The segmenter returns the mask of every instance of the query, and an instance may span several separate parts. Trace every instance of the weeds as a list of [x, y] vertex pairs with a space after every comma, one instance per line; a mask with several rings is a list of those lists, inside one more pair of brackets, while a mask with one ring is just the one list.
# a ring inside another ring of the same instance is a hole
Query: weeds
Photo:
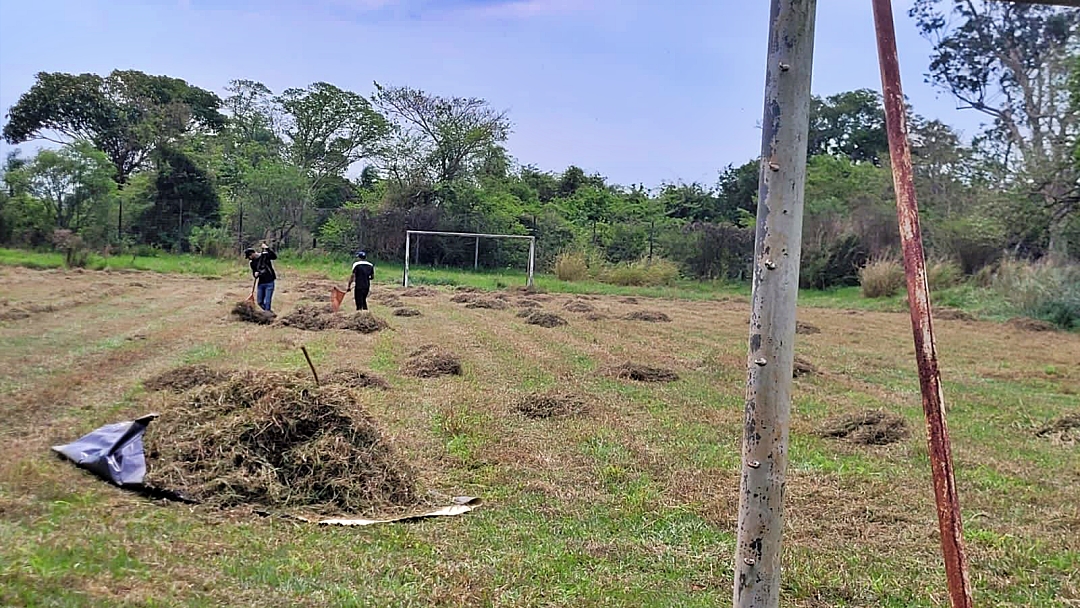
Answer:
[[903, 287], [905, 280], [904, 268], [897, 260], [888, 258], [878, 258], [870, 261], [859, 270], [859, 278], [862, 296], [868, 298], [882, 298], [895, 296]]

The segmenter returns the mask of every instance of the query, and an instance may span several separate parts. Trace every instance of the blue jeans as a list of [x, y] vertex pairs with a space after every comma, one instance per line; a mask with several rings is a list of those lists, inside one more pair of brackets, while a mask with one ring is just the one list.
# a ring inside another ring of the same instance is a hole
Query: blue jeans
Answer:
[[270, 311], [271, 309], [271, 302], [275, 285], [274, 281], [263, 284], [258, 284], [257, 291], [257, 303], [263, 310]]

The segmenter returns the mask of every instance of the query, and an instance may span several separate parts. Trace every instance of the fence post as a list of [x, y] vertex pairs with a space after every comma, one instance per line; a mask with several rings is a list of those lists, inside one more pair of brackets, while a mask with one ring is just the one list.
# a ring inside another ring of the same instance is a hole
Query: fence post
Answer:
[[409, 264], [410, 242], [410, 233], [406, 230], [406, 237], [404, 261], [404, 266], [403, 287], [409, 287]]
[[474, 261], [474, 271], [478, 269], [478, 263], [479, 245], [480, 239], [478, 236], [475, 240]]
[[961, 514], [955, 480], [934, 336], [923, 246], [920, 229], [905, 104], [902, 91], [891, 0], [873, 0], [873, 6], [892, 172], [897, 203], [897, 211], [906, 276], [909, 307], [921, 390], [938, 518], [940, 538], [949, 593], [953, 608], [971, 608], [973, 601], [962, 534]]
[[527, 287], [532, 287], [534, 279], [535, 247], [535, 237], [531, 237], [530, 240], [529, 253], [528, 266]]
[[783, 503], [788, 453], [788, 441], [800, 256], [816, 0], [772, 0], [767, 60], [753, 278], [743, 445], [733, 592], [733, 608], [775, 608], [779, 606], [781, 538], [784, 526]]

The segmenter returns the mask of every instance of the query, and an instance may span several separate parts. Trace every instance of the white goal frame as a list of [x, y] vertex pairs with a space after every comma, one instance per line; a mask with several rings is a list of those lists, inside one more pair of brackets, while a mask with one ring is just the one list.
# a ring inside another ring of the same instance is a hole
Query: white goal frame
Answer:
[[525, 240], [529, 240], [529, 249], [526, 286], [531, 287], [534, 280], [535, 250], [536, 236], [496, 234], [470, 233], [414, 230], [406, 230], [406, 238], [404, 260], [404, 266], [403, 287], [409, 287], [409, 268], [410, 244], [412, 235], [417, 235], [417, 250], [419, 250], [419, 239], [421, 235], [451, 236], [475, 238], [474, 259], [474, 269], [478, 268], [479, 250], [479, 243], [481, 238], [499, 238]]

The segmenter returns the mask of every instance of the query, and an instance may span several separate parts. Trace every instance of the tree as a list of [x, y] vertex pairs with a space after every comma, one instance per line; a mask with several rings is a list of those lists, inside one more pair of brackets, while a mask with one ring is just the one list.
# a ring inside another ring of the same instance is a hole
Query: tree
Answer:
[[1049, 213], [1049, 251], [1055, 254], [1067, 251], [1065, 231], [1080, 199], [1080, 171], [1072, 157], [1080, 126], [1080, 115], [1070, 107], [1067, 83], [1069, 67], [1079, 51], [1080, 11], [982, 0], [955, 0], [942, 9], [943, 0], [917, 0], [911, 11], [923, 35], [935, 44], [927, 80], [949, 92], [968, 107], [992, 118], [980, 141], [998, 153], [1007, 177], [1019, 187], [1041, 198]]
[[355, 163], [374, 154], [388, 133], [390, 126], [382, 115], [378, 113], [364, 97], [324, 82], [317, 82], [304, 89], [288, 89], [275, 99], [281, 110], [281, 133], [286, 141], [286, 157], [310, 178], [311, 188], [316, 189], [330, 176], [339, 176]]
[[375, 105], [395, 123], [396, 136], [395, 147], [400, 156], [410, 158], [420, 165], [411, 167], [410, 171], [426, 174], [426, 178], [437, 184], [446, 184], [469, 175], [484, 158], [486, 153], [506, 140], [511, 130], [511, 124], [504, 111], [494, 110], [485, 100], [477, 98], [443, 97], [428, 94], [418, 89], [383, 86], [376, 82]]
[[716, 192], [718, 212], [722, 215], [724, 219], [732, 223], [737, 223], [746, 215], [739, 210], [756, 216], [756, 204], [758, 192], [760, 167], [759, 161], [755, 159], [747, 162], [737, 168], [729, 164], [720, 174], [716, 188]]
[[49, 223], [56, 229], [79, 231], [96, 226], [103, 229], [110, 204], [117, 190], [113, 179], [114, 167], [105, 155], [84, 141], [62, 147], [59, 151], [41, 150], [33, 160], [5, 172], [5, 180], [14, 194], [23, 194], [39, 201], [46, 211]]
[[220, 202], [215, 186], [206, 171], [196, 163], [188, 151], [170, 146], [158, 148], [155, 154], [157, 169], [151, 198], [152, 204], [144, 210], [134, 228], [144, 242], [164, 245], [177, 250], [187, 250], [190, 245], [190, 233], [193, 227], [216, 222], [219, 218]]
[[261, 238], [272, 238], [285, 243], [296, 228], [304, 225], [311, 211], [311, 191], [307, 177], [299, 167], [281, 161], [265, 162], [248, 171], [244, 176], [236, 194], [244, 224], [248, 233], [257, 235]]
[[34, 84], [9, 111], [2, 137], [12, 145], [35, 139], [42, 139], [59, 143], [87, 141], [106, 154], [115, 167], [114, 179], [119, 184], [124, 184], [132, 173], [142, 167], [157, 146], [174, 142], [181, 136], [195, 130], [218, 131], [224, 124], [224, 116], [219, 113], [220, 100], [214, 93], [195, 87], [180, 79], [149, 75], [134, 70], [116, 71], [104, 78], [94, 74], [38, 73]]
[[808, 151], [810, 155], [825, 154], [848, 157], [852, 162], [868, 162], [879, 165], [888, 152], [887, 134], [885, 130], [883, 102], [879, 93], [869, 89], [860, 89], [830, 96], [824, 99], [817, 96], [812, 96], [810, 114], [810, 127], [808, 137]]

